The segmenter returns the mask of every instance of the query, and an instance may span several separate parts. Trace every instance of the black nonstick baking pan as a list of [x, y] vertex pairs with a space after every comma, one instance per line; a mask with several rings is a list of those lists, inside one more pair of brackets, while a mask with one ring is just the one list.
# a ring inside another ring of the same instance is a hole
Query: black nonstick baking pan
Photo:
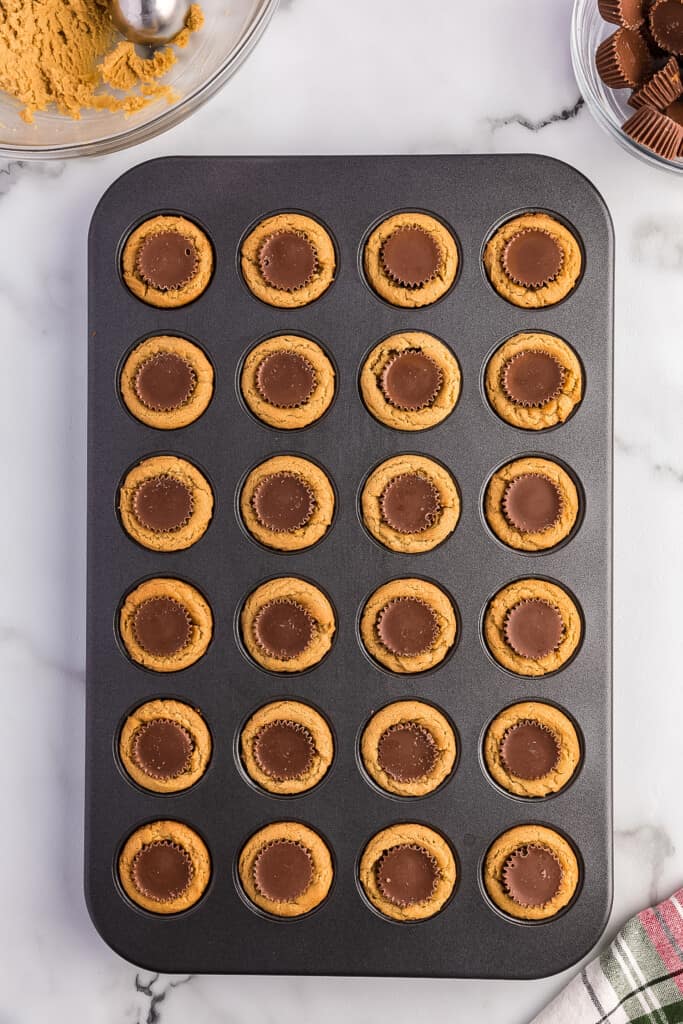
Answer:
[[[93, 215], [89, 243], [89, 348], [86, 897], [94, 923], [106, 942], [133, 963], [167, 972], [529, 978], [552, 974], [574, 963], [595, 944], [607, 920], [611, 899], [611, 583], [613, 240], [609, 212], [591, 183], [569, 166], [538, 155], [489, 156], [238, 158], [169, 158], [138, 165], [110, 187]], [[462, 371], [462, 392], [453, 414], [431, 430], [407, 433], [386, 428], [368, 413], [359, 394], [359, 372], [365, 353], [380, 339], [401, 330], [426, 330], [451, 346]], [[463, 506], [459, 524], [448, 541], [423, 555], [395, 554], [371, 540], [359, 521], [359, 488], [373, 465], [400, 452], [420, 452], [445, 464], [456, 478]], [[437, 669], [421, 675], [391, 675], [366, 658], [357, 635], [358, 610], [372, 589], [397, 576], [431, 578], [453, 596], [459, 615], [457, 647]], [[577, 655], [560, 672], [533, 678], [511, 675], [492, 660], [482, 638], [482, 613], [500, 587], [524, 576], [555, 580], [575, 596], [583, 619], [583, 639]], [[458, 877], [454, 895], [441, 912], [418, 924], [395, 923], [373, 911], [359, 891], [357, 861], [369, 837], [392, 823], [422, 822], [446, 836], [456, 855]], [[571, 418], [552, 430], [516, 429], [494, 415], [481, 382], [488, 357], [505, 339], [525, 329], [553, 333], [572, 345], [584, 368], [585, 397]], [[359, 766], [359, 735], [373, 710], [405, 697], [433, 702], [455, 725], [459, 749], [453, 777], [431, 795], [412, 800], [394, 798], [369, 784]], [[515, 799], [491, 783], [480, 752], [486, 725], [505, 706], [529, 698], [559, 705], [576, 723], [584, 756], [571, 786], [547, 799]], [[277, 453], [299, 453], [324, 466], [337, 492], [337, 517], [323, 542], [288, 556], [257, 545], [240, 525], [235, 493], [247, 469]], [[306, 674], [273, 675], [247, 659], [240, 644], [235, 618], [246, 595], [265, 578], [288, 575], [312, 580], [329, 595], [337, 615], [337, 634], [330, 656]], [[526, 454], [546, 455], [571, 468], [583, 499], [580, 526], [568, 542], [543, 554], [526, 554], [504, 547], [487, 529], [482, 510], [483, 487], [496, 466]], [[215, 490], [214, 521], [197, 545], [174, 554], [148, 551], [125, 535], [116, 512], [120, 478], [139, 458], [160, 452], [179, 454], [202, 468]], [[241, 894], [234, 865], [245, 840], [260, 827], [278, 819], [304, 822], [325, 837], [334, 858], [334, 882], [329, 897], [316, 911], [298, 920], [280, 921], [255, 910]], [[568, 838], [577, 853], [582, 877], [574, 901], [554, 918], [533, 925], [507, 918], [488, 901], [482, 881], [483, 857], [500, 832], [523, 823], [546, 824]], [[456, 283], [443, 299], [422, 309], [393, 308], [374, 294], [363, 278], [362, 243], [378, 220], [399, 210], [424, 210], [447, 224], [459, 243], [460, 265]], [[277, 431], [253, 419], [239, 397], [239, 370], [245, 354], [257, 340], [282, 333], [301, 334], [320, 341], [337, 368], [337, 395], [328, 413], [308, 430]], [[335, 760], [322, 784], [298, 797], [272, 797], [246, 782], [237, 754], [239, 729], [255, 708], [284, 695], [319, 707], [334, 730]], [[268, 215], [281, 210], [304, 211], [326, 226], [337, 248], [337, 278], [322, 298], [300, 309], [276, 309], [254, 298], [240, 276], [239, 248], [246, 231]], [[536, 310], [516, 308], [493, 291], [482, 266], [482, 248], [501, 222], [526, 211], [548, 211], [571, 228], [582, 246], [584, 271], [576, 288], [559, 304]], [[154, 575], [181, 578], [200, 588], [213, 610], [214, 636], [205, 657], [181, 672], [161, 674], [138, 667], [126, 655], [116, 631], [121, 598], [137, 583]], [[120, 400], [118, 376], [123, 358], [136, 342], [156, 334], [177, 334], [201, 345], [215, 368], [215, 395], [204, 416], [183, 430], [157, 431], [133, 419]], [[179, 795], [157, 795], [133, 785], [118, 761], [118, 732], [131, 709], [154, 697], [173, 697], [200, 709], [213, 736], [213, 756], [203, 779]], [[129, 902], [117, 879], [118, 854], [134, 828], [156, 819], [174, 819], [195, 828], [209, 849], [213, 874], [204, 898], [187, 912], [161, 917]], [[129, 233], [147, 217], [165, 213], [182, 214], [203, 227], [215, 250], [214, 279], [199, 300], [176, 310], [149, 307], [128, 292], [120, 272], [121, 250]]]

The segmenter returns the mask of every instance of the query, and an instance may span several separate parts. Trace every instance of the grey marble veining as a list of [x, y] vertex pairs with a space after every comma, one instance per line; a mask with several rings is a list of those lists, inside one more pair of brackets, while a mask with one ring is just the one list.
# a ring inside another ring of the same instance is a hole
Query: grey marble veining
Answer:
[[0, 411], [4, 480], [0, 537], [0, 677], [6, 701], [0, 724], [8, 780], [3, 787], [0, 1023], [95, 1024], [287, 1024], [304, 1021], [410, 1024], [419, 1017], [525, 1024], [564, 984], [564, 976], [529, 983], [344, 979], [158, 977], [126, 964], [107, 949], [90, 926], [81, 893], [82, 870], [86, 312], [85, 243], [89, 218], [101, 193], [123, 170], [144, 159], [172, 153], [541, 152], [572, 162], [602, 190], [614, 217], [617, 239], [615, 446], [615, 900], [611, 927], [683, 882], [679, 728], [683, 717], [680, 657], [683, 494], [683, 358], [681, 302], [683, 291], [683, 197], [680, 180], [639, 164], [601, 133], [579, 100], [568, 58], [570, 0], [483, 0], [476, 4], [397, 0], [284, 0], [266, 35], [243, 69], [221, 94], [179, 128], [135, 150], [85, 162], [0, 165], [0, 341], [5, 380]]

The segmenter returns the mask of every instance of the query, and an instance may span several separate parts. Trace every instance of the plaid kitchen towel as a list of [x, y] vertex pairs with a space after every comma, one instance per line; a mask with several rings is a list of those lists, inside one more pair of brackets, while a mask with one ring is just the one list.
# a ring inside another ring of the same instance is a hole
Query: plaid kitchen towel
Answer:
[[683, 1024], [683, 887], [667, 900], [642, 912], [627, 922], [607, 950], [583, 969], [532, 1024]]

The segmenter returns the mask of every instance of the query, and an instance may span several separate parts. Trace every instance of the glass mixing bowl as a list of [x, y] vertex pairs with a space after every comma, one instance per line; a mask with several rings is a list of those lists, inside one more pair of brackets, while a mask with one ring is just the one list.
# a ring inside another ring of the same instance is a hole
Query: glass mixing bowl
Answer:
[[277, 5], [277, 0], [200, 0], [206, 21], [203, 29], [192, 37], [186, 49], [176, 51], [178, 60], [162, 82], [174, 88], [179, 98], [171, 104], [160, 98], [128, 118], [122, 112], [84, 111], [79, 121], [52, 110], [35, 114], [34, 124], [27, 124], [20, 118], [21, 104], [0, 91], [0, 157], [21, 159], [50, 159], [109, 153], [148, 140], [180, 122], [216, 92], [240, 66], [258, 41]]
[[575, 0], [571, 30], [571, 53], [574, 72], [579, 88], [588, 108], [599, 125], [619, 142], [624, 149], [648, 163], [675, 173], [683, 173], [683, 159], [667, 160], [633, 140], [620, 127], [635, 112], [627, 103], [629, 90], [614, 90], [605, 85], [598, 74], [595, 62], [595, 54], [600, 43], [618, 27], [605, 22], [600, 15], [596, 0]]

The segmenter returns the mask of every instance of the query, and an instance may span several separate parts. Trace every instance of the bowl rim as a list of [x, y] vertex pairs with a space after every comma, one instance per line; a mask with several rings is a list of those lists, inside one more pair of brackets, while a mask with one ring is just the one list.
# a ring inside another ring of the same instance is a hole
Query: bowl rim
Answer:
[[160, 135], [178, 124], [215, 94], [241, 66], [257, 44], [276, 10], [279, 0], [255, 0], [254, 7], [240, 36], [222, 64], [213, 75], [173, 106], [161, 112], [143, 124], [136, 125], [114, 135], [82, 143], [68, 143], [53, 145], [33, 146], [0, 143], [0, 158], [30, 160], [48, 160], [107, 155], [131, 147]]

